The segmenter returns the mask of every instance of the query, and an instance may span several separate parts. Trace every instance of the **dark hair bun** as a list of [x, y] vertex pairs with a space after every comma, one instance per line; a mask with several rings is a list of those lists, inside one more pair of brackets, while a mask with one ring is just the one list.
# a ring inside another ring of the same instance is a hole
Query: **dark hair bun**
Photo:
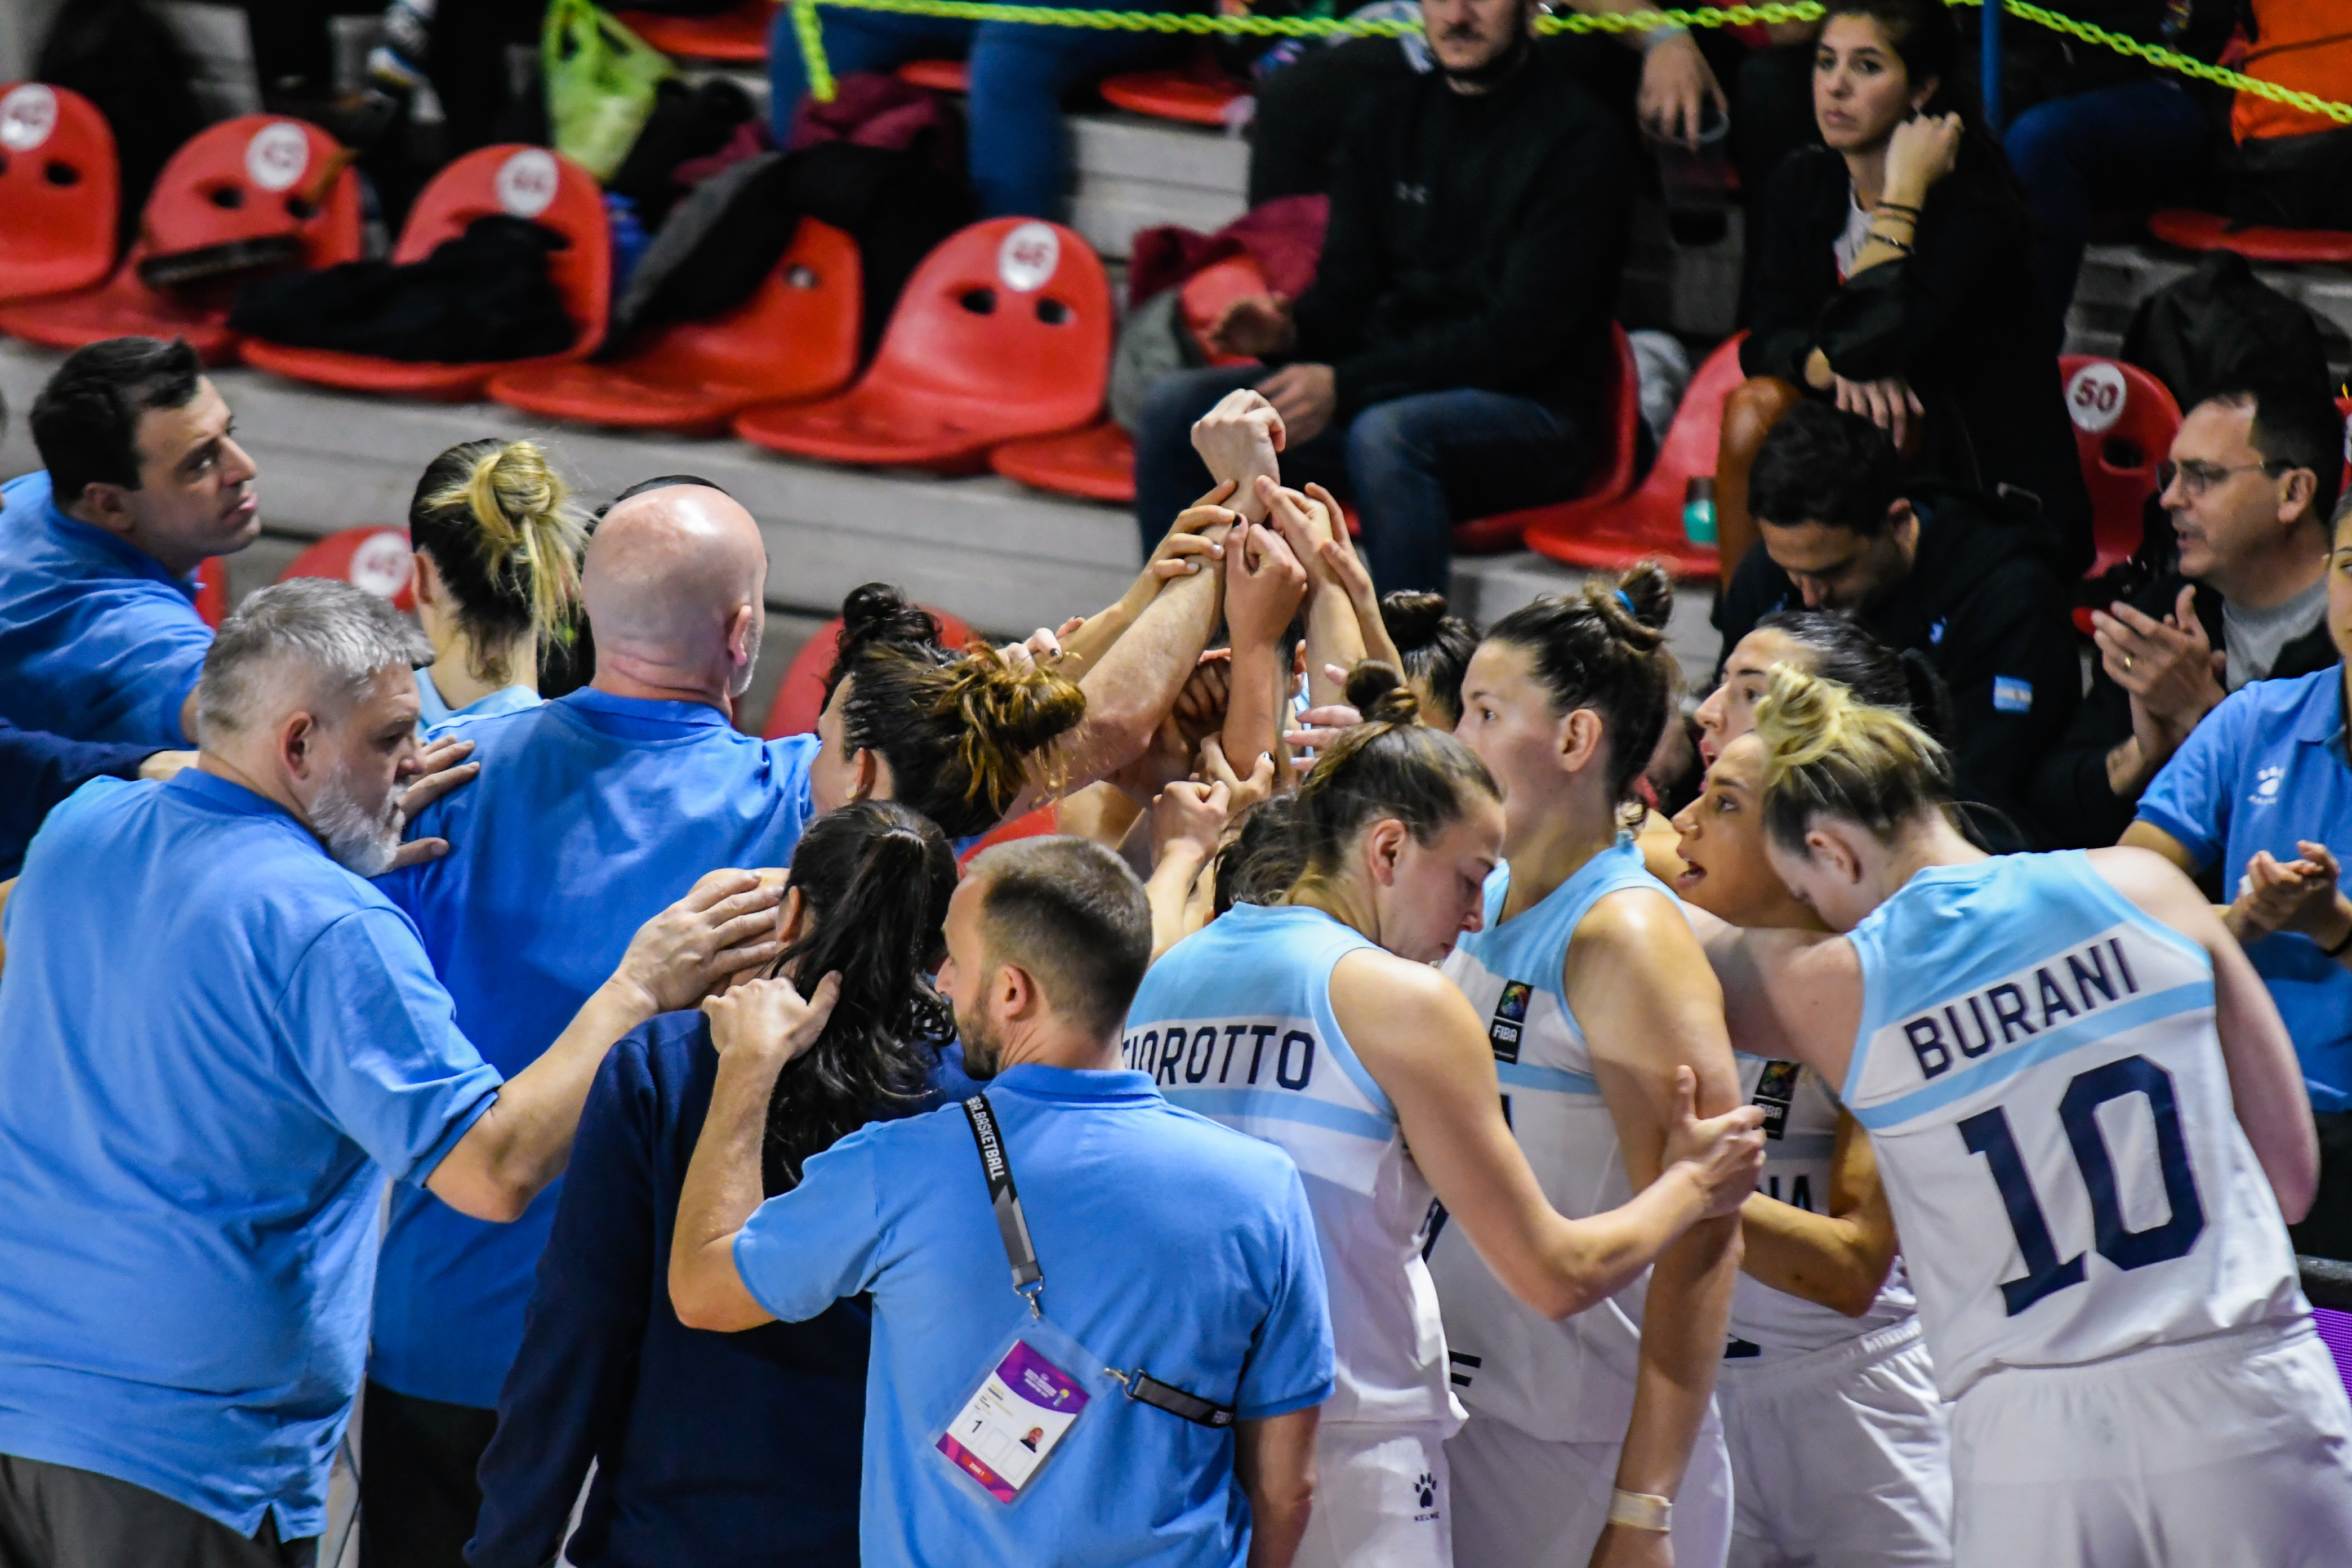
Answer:
[[1410, 652], [1428, 645], [1437, 637], [1448, 615], [1448, 604], [1444, 595], [1400, 589], [1382, 597], [1380, 602], [1381, 618], [1400, 652]]
[[[1673, 580], [1664, 566], [1654, 559], [1644, 559], [1626, 570], [1618, 580], [1617, 592], [1632, 604], [1631, 618], [1646, 629], [1661, 633], [1669, 621], [1674, 602]], [[1609, 601], [1622, 611], [1626, 605], [1612, 594]]]
[[1365, 722], [1409, 725], [1416, 722], [1420, 702], [1401, 672], [1382, 660], [1365, 659], [1351, 669], [1344, 687], [1345, 697]]
[[930, 613], [907, 600], [897, 588], [882, 583], [868, 583], [852, 590], [843, 602], [840, 648], [845, 664], [853, 653], [877, 644], [919, 645], [938, 643], [940, 634], [940, 625]]

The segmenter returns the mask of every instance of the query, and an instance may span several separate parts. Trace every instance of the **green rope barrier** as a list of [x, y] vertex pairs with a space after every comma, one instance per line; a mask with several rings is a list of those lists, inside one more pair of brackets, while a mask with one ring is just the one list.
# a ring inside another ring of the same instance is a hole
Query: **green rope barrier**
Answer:
[[[1277, 37], [1397, 37], [1421, 31], [1417, 21], [1359, 21], [1352, 18], [1233, 16], [1080, 9], [988, 0], [789, 0], [812, 93], [820, 101], [832, 101], [835, 85], [823, 50], [818, 5], [963, 20], [1181, 34]], [[2159, 67], [2352, 125], [2352, 106], [2262, 80], [2055, 13], [2026, 0], [2001, 0], [2009, 15]], [[1537, 19], [1539, 33], [1644, 32], [1666, 26], [1697, 28], [1817, 20], [1822, 9], [1816, 0], [1769, 0], [1768, 4], [1655, 9], [1625, 14], [1548, 16]], [[1981, 5], [1986, 0], [1948, 0], [1948, 4]]]

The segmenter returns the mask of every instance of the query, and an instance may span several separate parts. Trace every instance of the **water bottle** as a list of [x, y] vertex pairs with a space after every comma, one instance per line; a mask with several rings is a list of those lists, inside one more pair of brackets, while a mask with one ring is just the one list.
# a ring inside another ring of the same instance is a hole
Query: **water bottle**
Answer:
[[1687, 482], [1683, 512], [1683, 522], [1686, 537], [1694, 544], [1714, 546], [1718, 542], [1715, 503], [1715, 478], [1711, 476], [1693, 476]]

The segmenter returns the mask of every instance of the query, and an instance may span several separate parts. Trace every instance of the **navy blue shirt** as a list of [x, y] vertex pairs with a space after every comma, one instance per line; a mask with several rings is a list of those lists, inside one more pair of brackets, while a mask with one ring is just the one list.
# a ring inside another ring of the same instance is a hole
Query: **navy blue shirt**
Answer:
[[[536, 1060], [617, 965], [635, 931], [716, 868], [786, 865], [813, 808], [808, 778], [816, 736], [766, 742], [741, 733], [709, 705], [617, 697], [589, 688], [514, 712], [452, 720], [436, 734], [475, 741], [480, 776], [420, 814], [415, 832], [446, 837], [448, 856], [380, 879], [384, 892], [413, 917], [464, 1031], [489, 1062], [509, 1076]], [[521, 1336], [535, 1269], [561, 1197], [553, 1183], [512, 1226], [489, 1225], [457, 1214], [415, 1184], [396, 1185], [378, 1273], [370, 1379], [404, 1394], [480, 1408], [493, 1406]]]
[[84, 741], [147, 742], [157, 748], [187, 748], [193, 743], [179, 724], [182, 708], [195, 685], [215, 635], [194, 610], [195, 584], [112, 534], [65, 516], [53, 503], [48, 475], [36, 471], [0, 485], [0, 715], [26, 727]]
[[47, 814], [87, 781], [100, 776], [133, 778], [147, 757], [164, 748], [150, 744], [87, 742], [20, 728], [0, 717], [0, 880], [17, 875], [27, 845]]
[[[1092, 1389], [1091, 1401], [1015, 1507], [982, 1494], [936, 1445], [969, 1396], [1031, 1320], [1013, 1289], [971, 1128], [959, 1107], [865, 1127], [805, 1163], [802, 1184], [762, 1204], [737, 1237], [733, 1255], [742, 1280], [761, 1306], [785, 1321], [817, 1319], [842, 1298], [870, 1292], [875, 1316], [860, 1495], [862, 1550], [877, 1565], [1057, 1563], [1062, 1568], [1238, 1568], [1248, 1553], [1250, 1508], [1233, 1469], [1234, 1437], [1121, 1396], [1095, 1366], [1063, 1365]], [[1137, 1369], [1256, 1420], [1321, 1404], [1333, 1389], [1334, 1353], [1318, 1237], [1297, 1167], [1282, 1150], [1171, 1105], [1140, 1071], [1078, 1071], [1034, 1064], [1008, 1068], [988, 1089], [1045, 1278], [1044, 1311], [1106, 1366]]]
[[227, 780], [191, 768], [166, 784], [94, 781], [53, 813], [36, 838], [5, 912], [6, 963], [0, 974], [0, 1452], [111, 1476], [171, 1498], [249, 1537], [269, 1515], [283, 1540], [316, 1535], [324, 1525], [327, 1476], [362, 1375], [384, 1173], [421, 1183], [494, 1100], [499, 1079], [460, 1034], [410, 921], [370, 884], [331, 860], [311, 833], [277, 805]]
[[[727, 1334], [684, 1328], [669, 1302], [667, 1269], [681, 1187], [708, 1110], [719, 1059], [700, 1012], [660, 1016], [622, 1039], [604, 1063], [587, 1101], [517, 1358], [499, 1396], [499, 1426], [478, 1470], [485, 1500], [467, 1560], [476, 1568], [540, 1568], [553, 1559], [591, 1459], [597, 1474], [566, 1558], [580, 1568], [677, 1562], [703, 1568], [848, 1568], [857, 1563], [857, 1500], [869, 1320], [862, 1302], [840, 1301], [811, 1321]], [[951, 1051], [934, 1083], [950, 1096], [975, 1091]]]

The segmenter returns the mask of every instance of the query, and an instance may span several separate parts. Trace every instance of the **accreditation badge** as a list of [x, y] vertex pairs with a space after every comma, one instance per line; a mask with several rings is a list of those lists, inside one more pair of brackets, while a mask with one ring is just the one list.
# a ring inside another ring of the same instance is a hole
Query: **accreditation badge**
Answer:
[[969, 1481], [1002, 1504], [1017, 1502], [1098, 1393], [1101, 1384], [1090, 1370], [1102, 1364], [1048, 1321], [1034, 1320], [1022, 1327], [936, 1440], [935, 1448]]

